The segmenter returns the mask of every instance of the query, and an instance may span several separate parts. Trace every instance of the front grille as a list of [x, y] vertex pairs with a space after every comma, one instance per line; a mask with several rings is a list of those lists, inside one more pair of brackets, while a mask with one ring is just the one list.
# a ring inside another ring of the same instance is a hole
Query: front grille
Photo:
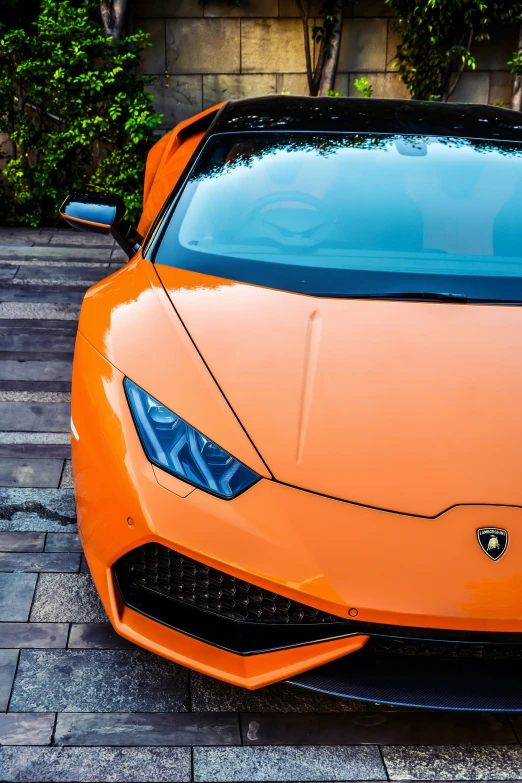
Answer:
[[457, 659], [502, 660], [522, 660], [522, 644], [469, 643], [456, 641], [426, 640], [372, 636], [366, 646], [366, 653], [381, 656], [397, 656], [407, 658], [434, 658]]
[[145, 589], [195, 608], [235, 621], [262, 624], [303, 625], [339, 623], [342, 619], [259, 587], [208, 566], [159, 544], [150, 543], [131, 551], [118, 562], [116, 570], [120, 581], [135, 588]]

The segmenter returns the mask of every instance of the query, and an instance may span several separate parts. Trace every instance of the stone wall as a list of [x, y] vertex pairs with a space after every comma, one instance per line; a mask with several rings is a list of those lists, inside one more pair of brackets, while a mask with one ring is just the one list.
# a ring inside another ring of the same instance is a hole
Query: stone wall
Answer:
[[[136, 0], [136, 26], [150, 33], [152, 46], [144, 53], [142, 71], [158, 77], [151, 89], [157, 110], [164, 114], [164, 128], [171, 128], [178, 122], [222, 100], [289, 91], [293, 94], [307, 94], [302, 24], [296, 10], [295, 0], [241, 0], [239, 7], [228, 5], [225, 0]], [[356, 0], [348, 5], [343, 30], [342, 46], [336, 89], [345, 95], [355, 95], [354, 80], [365, 73], [373, 86], [375, 97], [409, 97], [393, 68], [397, 39], [390, 10], [382, 0]], [[506, 64], [516, 47], [517, 31], [503, 27], [487, 42], [476, 45], [477, 70], [464, 73], [452, 100], [496, 104], [510, 99], [512, 77]]]

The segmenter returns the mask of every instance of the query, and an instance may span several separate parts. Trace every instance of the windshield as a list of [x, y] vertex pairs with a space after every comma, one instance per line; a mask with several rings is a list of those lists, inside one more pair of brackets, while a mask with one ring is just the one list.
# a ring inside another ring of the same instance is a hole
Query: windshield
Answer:
[[301, 293], [328, 296], [379, 295], [396, 292], [429, 292], [489, 300], [522, 300], [522, 146], [472, 139], [394, 135], [324, 134], [261, 132], [215, 136], [209, 140], [181, 193], [155, 253], [155, 262], [229, 279]]

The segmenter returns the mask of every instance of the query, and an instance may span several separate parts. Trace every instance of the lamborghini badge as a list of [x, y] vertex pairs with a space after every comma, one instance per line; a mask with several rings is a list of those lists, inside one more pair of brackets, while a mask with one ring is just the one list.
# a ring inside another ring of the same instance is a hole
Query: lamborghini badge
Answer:
[[487, 556], [496, 561], [504, 554], [507, 548], [508, 540], [508, 534], [506, 530], [498, 528], [481, 528], [477, 530], [477, 536], [481, 548]]

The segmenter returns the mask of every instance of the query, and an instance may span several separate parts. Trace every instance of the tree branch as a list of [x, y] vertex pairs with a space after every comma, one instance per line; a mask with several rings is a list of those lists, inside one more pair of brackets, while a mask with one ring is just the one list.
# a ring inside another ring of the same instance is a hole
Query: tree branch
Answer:
[[[465, 68], [467, 58], [463, 57], [462, 62], [455, 78], [452, 85], [447, 90], [443, 95], [442, 101], [446, 102], [450, 99], [454, 92], [461, 78]], [[469, 54], [470, 51], [474, 36], [474, 28], [471, 24], [468, 39], [466, 49]]]
[[303, 0], [306, 4], [306, 9], [301, 0], [295, 0], [303, 25], [304, 45], [307, 77], [309, 92], [311, 96], [313, 93], [313, 77], [310, 42], [308, 23], [311, 6], [311, 0]]
[[[511, 100], [511, 109], [518, 111], [522, 111], [522, 73], [516, 73], [514, 79]], [[519, 28], [517, 51], [518, 53], [522, 53], [522, 23]]]

